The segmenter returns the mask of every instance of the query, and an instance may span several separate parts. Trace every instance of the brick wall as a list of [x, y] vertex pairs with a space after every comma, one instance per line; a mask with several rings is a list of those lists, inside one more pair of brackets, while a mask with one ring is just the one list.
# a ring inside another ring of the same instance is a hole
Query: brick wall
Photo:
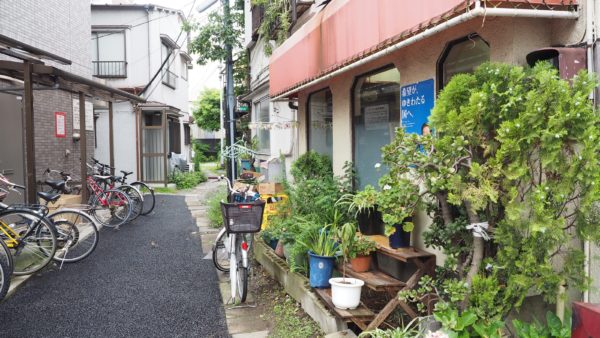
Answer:
[[[91, 16], [90, 1], [83, 0], [0, 0], [0, 33], [72, 61], [72, 65], [63, 65], [46, 61], [45, 63], [84, 77], [91, 78]], [[34, 94], [34, 107], [36, 176], [38, 180], [43, 179], [43, 171], [47, 168], [67, 171], [80, 178], [80, 143], [72, 141], [73, 130], [72, 99], [78, 99], [78, 95], [58, 90], [36, 90]], [[67, 137], [63, 138], [56, 138], [54, 116], [57, 111], [66, 112]], [[94, 155], [94, 133], [88, 130], [87, 135], [88, 158]], [[17, 60], [1, 55], [0, 59]]]

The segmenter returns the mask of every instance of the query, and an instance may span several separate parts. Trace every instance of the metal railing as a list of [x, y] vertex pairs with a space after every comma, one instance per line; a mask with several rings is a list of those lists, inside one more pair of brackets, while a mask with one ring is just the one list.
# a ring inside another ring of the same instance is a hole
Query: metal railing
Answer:
[[177, 78], [178, 76], [174, 73], [167, 69], [163, 69], [162, 79], [162, 83], [174, 89], [176, 88]]
[[92, 61], [93, 67], [93, 75], [97, 77], [106, 78], [123, 78], [127, 77], [127, 61]]

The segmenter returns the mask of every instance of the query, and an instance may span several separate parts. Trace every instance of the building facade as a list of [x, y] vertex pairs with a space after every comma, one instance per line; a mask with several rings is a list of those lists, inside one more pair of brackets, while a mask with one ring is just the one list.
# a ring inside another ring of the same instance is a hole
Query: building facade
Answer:
[[[69, 0], [35, 1], [31, 0], [21, 1], [0, 1], [0, 34], [72, 61], [70, 65], [44, 60], [46, 64], [91, 80], [92, 70], [90, 59], [89, 30], [91, 19], [89, 3], [85, 1]], [[35, 168], [34, 178], [38, 181], [44, 179], [44, 171], [48, 168], [70, 172], [74, 177], [81, 177], [80, 167], [79, 120], [79, 106], [78, 95], [55, 88], [41, 88], [36, 84], [33, 94], [35, 153]], [[25, 185], [25, 157], [26, 153], [24, 137], [23, 98], [23, 81], [6, 76], [0, 76], [0, 113], [2, 120], [0, 127], [0, 169], [10, 181]], [[55, 113], [64, 113], [64, 135], [56, 136]], [[93, 128], [90, 123], [86, 129], [87, 141], [87, 154], [93, 154], [94, 147]], [[21, 60], [0, 54], [0, 60], [15, 62]], [[22, 199], [24, 195], [10, 194], [10, 198]], [[86, 120], [91, 121], [91, 110]], [[88, 107], [92, 103], [88, 97]]]
[[[310, 149], [331, 156], [335, 174], [341, 175], [346, 161], [354, 162], [361, 188], [368, 184], [376, 185], [383, 172], [374, 167], [381, 160], [381, 147], [392, 140], [395, 128], [402, 127], [410, 132], [421, 133], [438, 93], [454, 74], [469, 72], [485, 61], [524, 65], [541, 58], [571, 69], [570, 77], [579, 69], [599, 69], [596, 46], [600, 1], [519, 1], [503, 0], [493, 1], [435, 0], [424, 3], [384, 0], [371, 1], [367, 7], [364, 2], [355, 0], [334, 0], [314, 11], [308, 11], [305, 21], [283, 44], [274, 50], [269, 62], [269, 98], [274, 101], [288, 100], [297, 101], [298, 147], [300, 155]], [[432, 221], [421, 211], [414, 220], [413, 245], [424, 249], [422, 234]], [[595, 257], [599, 249], [592, 247], [586, 252], [591, 274], [598, 284], [600, 273]], [[600, 294], [593, 292], [588, 296], [590, 301], [600, 301]], [[445, 258], [437, 251], [439, 265]], [[567, 55], [555, 45], [569, 50]]]
[[[187, 54], [188, 34], [182, 28], [185, 18], [181, 11], [153, 5], [115, 4], [91, 4], [91, 67], [94, 77], [104, 80], [108, 84], [146, 98], [147, 103], [135, 106], [128, 102], [118, 103], [113, 106], [114, 116], [113, 124], [115, 139], [114, 162], [118, 170], [134, 171], [134, 178], [153, 183], [166, 183], [170, 172], [176, 167], [187, 171], [192, 160], [189, 102], [188, 95], [188, 71], [192, 66], [192, 58]], [[107, 107], [99, 105], [94, 107], [97, 135], [105, 135], [109, 122]], [[96, 148], [97, 159], [108, 163], [109, 155], [108, 142], [99, 137]]]

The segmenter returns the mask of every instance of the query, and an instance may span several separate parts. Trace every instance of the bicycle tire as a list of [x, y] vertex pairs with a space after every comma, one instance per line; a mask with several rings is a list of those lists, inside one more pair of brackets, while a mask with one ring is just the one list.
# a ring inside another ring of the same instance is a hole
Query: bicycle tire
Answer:
[[141, 194], [138, 189], [130, 185], [121, 185], [116, 189], [123, 191], [128, 195], [131, 200], [131, 215], [129, 221], [133, 221], [140, 216], [143, 209], [143, 198]]
[[4, 241], [0, 237], [0, 261], [4, 261], [7, 266], [9, 275], [13, 275], [12, 274], [14, 267], [14, 263], [12, 255], [9, 248], [7, 246]]
[[57, 262], [72, 263], [80, 261], [86, 258], [96, 249], [99, 239], [99, 232], [92, 218], [87, 214], [79, 210], [71, 209], [62, 209], [47, 216], [54, 224], [57, 230], [59, 246], [53, 258]]
[[6, 262], [2, 260], [0, 260], [0, 301], [2, 301], [6, 295], [10, 287], [10, 281], [11, 277], [10, 268], [8, 267]]
[[237, 295], [241, 303], [245, 302], [247, 297], [248, 279], [248, 268], [243, 266], [242, 251], [241, 245], [245, 238], [245, 234], [240, 234], [236, 236], [235, 243], [235, 248], [236, 270], [235, 279]]
[[131, 183], [131, 186], [136, 187], [143, 197], [144, 205], [142, 210], [141, 215], [146, 215], [150, 214], [153, 210], [155, 206], [155, 196], [154, 189], [149, 186], [145, 183], [138, 181]]
[[218, 270], [224, 272], [229, 272], [229, 253], [225, 245], [225, 241], [228, 239], [225, 229], [222, 229], [220, 233], [219, 233], [213, 246], [212, 255], [213, 263]]
[[[16, 233], [20, 235], [25, 233], [29, 228], [32, 221], [38, 222], [27, 237], [21, 238], [21, 243], [16, 247], [9, 247], [14, 262], [12, 274], [17, 276], [32, 274], [42, 269], [50, 263], [56, 251], [57, 245], [57, 239], [56, 230], [53, 224], [47, 219], [41, 216], [36, 212], [22, 209], [16, 210], [12, 209], [8, 209], [0, 213], [0, 222], [8, 226]], [[7, 236], [2, 236], [2, 240], [7, 240]]]
[[123, 203], [123, 205], [118, 206], [123, 208], [118, 211], [110, 210], [111, 206], [101, 202], [96, 195], [92, 195], [89, 203], [92, 207], [90, 214], [97, 222], [103, 226], [114, 228], [118, 228], [129, 220], [131, 213], [131, 200], [125, 193], [119, 190], [111, 189], [104, 192], [107, 199], [111, 204], [113, 200]]

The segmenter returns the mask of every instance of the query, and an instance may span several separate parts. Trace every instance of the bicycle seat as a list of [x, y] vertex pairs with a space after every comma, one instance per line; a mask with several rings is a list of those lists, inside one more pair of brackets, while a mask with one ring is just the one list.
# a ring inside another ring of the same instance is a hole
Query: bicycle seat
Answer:
[[46, 180], [45, 183], [46, 184], [52, 188], [56, 190], [62, 191], [65, 187], [66, 182], [63, 180]]
[[129, 171], [120, 170], [121, 173], [125, 176], [127, 176], [133, 174], [133, 172]]
[[48, 202], [54, 202], [60, 198], [60, 194], [56, 193], [55, 194], [46, 192], [38, 192], [37, 195], [38, 196]]
[[108, 175], [109, 176], [93, 175], [94, 179], [104, 182], [109, 182], [112, 178], [112, 176]]

